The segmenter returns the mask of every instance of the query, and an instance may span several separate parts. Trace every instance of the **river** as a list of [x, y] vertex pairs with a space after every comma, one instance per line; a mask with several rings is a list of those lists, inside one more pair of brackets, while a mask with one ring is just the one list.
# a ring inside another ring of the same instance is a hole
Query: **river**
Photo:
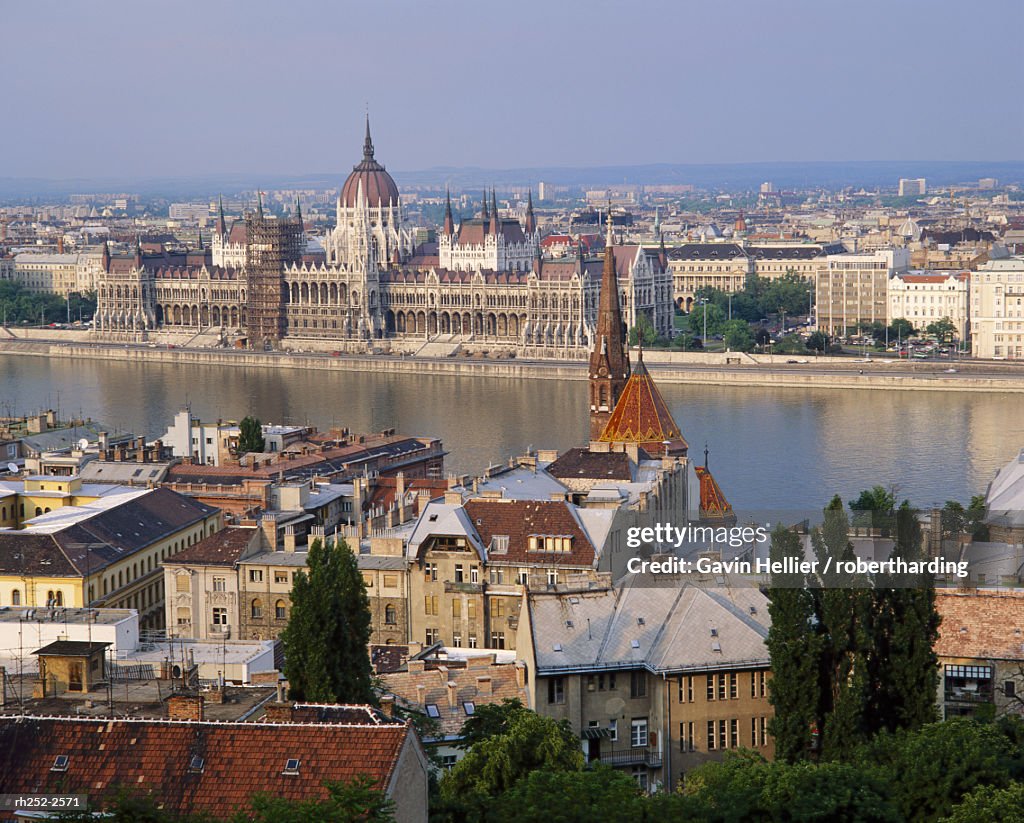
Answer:
[[[55, 359], [0, 354], [0, 415], [57, 407], [63, 417], [80, 414], [152, 438], [162, 435], [175, 412], [187, 402], [203, 420], [257, 415], [263, 422], [345, 426], [357, 432], [393, 427], [403, 433], [439, 436], [449, 452], [448, 471], [473, 473], [531, 447], [564, 449], [582, 443], [586, 436], [586, 384], [580, 381], [316, 371]], [[848, 500], [869, 485], [895, 486], [901, 498], [923, 507], [984, 492], [995, 471], [1024, 448], [1024, 405], [1019, 395], [851, 390], [810, 390], [664, 384], [661, 390], [699, 463], [706, 443], [710, 451], [710, 466], [730, 502], [745, 509], [818, 509], [836, 492]]]

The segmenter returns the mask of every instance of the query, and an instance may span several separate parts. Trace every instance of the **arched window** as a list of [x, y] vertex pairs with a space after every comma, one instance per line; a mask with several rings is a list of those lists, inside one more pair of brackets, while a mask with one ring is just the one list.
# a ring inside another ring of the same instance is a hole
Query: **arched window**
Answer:
[[275, 606], [275, 618], [279, 620], [287, 619], [287, 608], [284, 600], [277, 600]]
[[63, 591], [57, 591], [55, 597], [55, 605], [58, 607], [63, 607], [64, 603], [63, 596]]
[[387, 605], [385, 611], [385, 624], [392, 625], [396, 624], [396, 608], [392, 605]]
[[36, 506], [35, 511], [35, 516], [39, 516], [43, 513], [41, 507]]
[[258, 598], [251, 600], [251, 619], [262, 619], [263, 616], [262, 611], [262, 601]]
[[47, 593], [46, 604], [47, 607], [52, 607], [55, 601], [55, 594], [53, 590], [49, 590]]

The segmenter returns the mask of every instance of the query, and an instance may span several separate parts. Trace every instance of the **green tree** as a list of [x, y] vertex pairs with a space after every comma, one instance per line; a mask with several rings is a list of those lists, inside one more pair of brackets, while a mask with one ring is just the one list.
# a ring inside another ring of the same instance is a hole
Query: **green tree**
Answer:
[[916, 334], [917, 330], [910, 321], [905, 318], [897, 318], [889, 325], [890, 342], [901, 339], [905, 341]]
[[[769, 730], [775, 742], [776, 758], [791, 762], [809, 757], [814, 742], [813, 731], [821, 722], [817, 709], [821, 701], [818, 693], [823, 639], [816, 626], [816, 594], [808, 589], [803, 575], [780, 572], [772, 575], [768, 596], [771, 621], [766, 643], [772, 662], [772, 677], [769, 681], [769, 699], [775, 711], [769, 722]], [[770, 557], [773, 562], [782, 562], [786, 557], [799, 558], [803, 556], [799, 535], [780, 526], [772, 535]]]
[[518, 698], [504, 698], [500, 704], [489, 703], [476, 706], [475, 712], [463, 724], [459, 733], [459, 748], [469, 748], [485, 739], [506, 733], [516, 719], [530, 712]]
[[311, 702], [372, 704], [376, 701], [367, 646], [370, 637], [371, 615], [363, 578], [358, 569], [356, 558], [345, 541], [327, 542], [317, 539], [310, 547], [306, 570], [296, 573], [291, 596], [292, 604], [290, 620], [281, 636], [285, 657], [284, 669], [292, 698]]
[[964, 797], [962, 801], [954, 807], [949, 815], [943, 818], [943, 823], [1024, 823], [1024, 783], [1015, 782], [1004, 788], [997, 788], [993, 786], [981, 786]]
[[642, 343], [646, 347], [650, 347], [662, 342], [658, 334], [651, 321], [646, 314], [638, 313], [637, 323], [629, 331], [629, 345], [636, 346]]
[[956, 327], [948, 316], [928, 325], [925, 329], [926, 334], [935, 336], [940, 343], [950, 342], [956, 334]]
[[819, 352], [824, 352], [829, 349], [830, 343], [828, 336], [820, 331], [814, 331], [809, 336], [806, 343], [806, 347], [811, 350]]
[[986, 516], [986, 500], [984, 495], [976, 495], [972, 497], [966, 512], [966, 516], [969, 530], [973, 540], [983, 542], [989, 540], [989, 527], [983, 522]]
[[631, 823], [644, 818], [645, 800], [635, 780], [623, 771], [598, 763], [592, 768], [580, 771], [533, 771], [520, 780], [492, 806], [488, 818], [499, 823], [592, 823], [597, 820], [606, 823]]
[[262, 434], [262, 428], [259, 420], [251, 416], [247, 416], [241, 422], [239, 427], [240, 431], [239, 433], [238, 450], [239, 454], [246, 454], [251, 452], [262, 453], [266, 448], [265, 440]]
[[722, 327], [726, 320], [726, 312], [719, 306], [712, 303], [706, 305], [700, 304], [694, 304], [693, 308], [688, 316], [688, 322], [691, 333], [695, 336], [703, 338], [705, 331], [704, 318], [707, 314], [706, 334], [710, 337], [721, 333]]
[[965, 509], [959, 502], [950, 500], [945, 503], [941, 513], [942, 531], [943, 537], [955, 537], [966, 531], [967, 525], [967, 518]]
[[755, 342], [754, 336], [748, 323], [743, 320], [732, 320], [726, 322], [722, 327], [725, 343], [730, 350], [744, 352], [749, 352], [754, 348]]
[[858, 498], [850, 502], [849, 507], [854, 514], [853, 525], [863, 528], [881, 529], [883, 534], [888, 534], [891, 529], [894, 515], [895, 499], [893, 493], [882, 486], [877, 485], [870, 489], [863, 490]]
[[258, 795], [252, 799], [250, 809], [238, 813], [233, 819], [233, 823], [388, 823], [394, 822], [394, 802], [382, 791], [374, 787], [372, 779], [360, 775], [349, 782], [327, 782], [328, 798], [324, 800], [288, 800], [282, 797], [268, 794]]
[[479, 740], [468, 752], [440, 781], [441, 800], [461, 810], [455, 818], [469, 821], [488, 820], [496, 799], [534, 771], [553, 772], [578, 772], [584, 766], [584, 758], [577, 738], [566, 721], [559, 721], [530, 712], [514, 716], [503, 733]]

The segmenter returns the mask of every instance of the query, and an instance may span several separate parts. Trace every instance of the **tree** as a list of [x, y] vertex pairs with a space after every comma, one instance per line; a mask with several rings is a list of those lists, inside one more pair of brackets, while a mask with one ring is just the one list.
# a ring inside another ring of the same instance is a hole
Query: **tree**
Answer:
[[705, 305], [696, 303], [688, 316], [688, 322], [691, 333], [702, 338], [705, 332], [704, 317], [707, 314], [707, 321], [706, 332], [709, 337], [721, 333], [721, 328], [726, 319], [726, 312], [719, 306], [713, 303]]
[[854, 512], [854, 525], [863, 528], [880, 529], [883, 535], [887, 535], [891, 529], [895, 504], [895, 498], [894, 494], [880, 485], [876, 485], [871, 489], [862, 491], [859, 497], [849, 503], [850, 510]]
[[964, 507], [959, 502], [950, 500], [945, 503], [941, 515], [942, 531], [943, 537], [956, 537], [966, 531], [967, 523], [967, 517]]
[[815, 331], [810, 334], [806, 343], [807, 348], [814, 351], [823, 352], [827, 350], [830, 344], [828, 336], [820, 331]]
[[973, 540], [983, 542], [989, 540], [989, 528], [984, 522], [986, 515], [986, 500], [984, 495], [976, 495], [972, 497], [966, 512], [967, 524]]
[[485, 704], [477, 706], [475, 712], [463, 724], [459, 733], [459, 748], [468, 748], [485, 739], [506, 733], [516, 719], [530, 712], [518, 698], [506, 698], [499, 704]]
[[629, 823], [644, 819], [645, 800], [635, 780], [623, 771], [598, 763], [592, 768], [580, 771], [533, 771], [520, 780], [491, 807], [488, 819], [504, 823], [590, 823], [595, 820], [604, 823]]
[[890, 342], [895, 339], [900, 339], [905, 340], [911, 337], [917, 333], [916, 329], [910, 321], [905, 318], [897, 318], [889, 325]]
[[935, 336], [940, 343], [950, 342], [953, 339], [957, 331], [956, 327], [948, 316], [928, 325], [925, 329], [926, 334]]
[[732, 320], [726, 322], [722, 327], [722, 329], [727, 347], [731, 350], [745, 352], [751, 351], [755, 344], [754, 337], [747, 322], [743, 320]]
[[[818, 694], [822, 638], [815, 626], [816, 596], [807, 588], [804, 575], [779, 573], [772, 575], [768, 596], [771, 621], [766, 643], [772, 662], [772, 677], [769, 681], [769, 699], [775, 711], [769, 722], [769, 730], [775, 742], [776, 758], [791, 762], [809, 757], [813, 742], [812, 730], [821, 722], [817, 710], [820, 700]], [[802, 557], [803, 553], [798, 534], [779, 526], [772, 535], [770, 558], [775, 563], [787, 557]]]
[[639, 313], [636, 324], [629, 331], [629, 345], [635, 346], [641, 343], [648, 348], [662, 342], [662, 338], [658, 334], [651, 321], [646, 314]]
[[258, 795], [251, 800], [251, 809], [239, 812], [233, 819], [233, 823], [394, 823], [394, 802], [382, 791], [374, 787], [372, 779], [360, 775], [349, 782], [327, 782], [328, 798], [324, 800], [288, 800], [282, 797], [268, 794]]
[[239, 430], [238, 452], [240, 455], [252, 452], [261, 453], [265, 450], [265, 440], [262, 434], [262, 427], [259, 420], [251, 416], [247, 416], [240, 422]]
[[963, 800], [952, 809], [952, 813], [943, 819], [945, 823], [1024, 823], [1024, 783], [1015, 782], [1004, 788], [998, 788], [991, 786], [981, 786], [965, 796]]
[[462, 810], [456, 817], [472, 821], [489, 819], [488, 810], [493, 808], [496, 799], [534, 771], [555, 772], [578, 772], [584, 765], [583, 755], [577, 738], [566, 721], [557, 721], [530, 711], [515, 715], [504, 732], [477, 741], [468, 752], [440, 781], [441, 800]]
[[296, 573], [291, 596], [292, 604], [290, 620], [281, 636], [285, 657], [284, 671], [289, 683], [290, 696], [295, 699], [321, 703], [377, 703], [372, 683], [372, 670], [367, 648], [370, 636], [371, 616], [363, 578], [358, 569], [356, 558], [344, 540], [325, 543], [318, 538], [311, 545], [307, 559], [308, 570]]

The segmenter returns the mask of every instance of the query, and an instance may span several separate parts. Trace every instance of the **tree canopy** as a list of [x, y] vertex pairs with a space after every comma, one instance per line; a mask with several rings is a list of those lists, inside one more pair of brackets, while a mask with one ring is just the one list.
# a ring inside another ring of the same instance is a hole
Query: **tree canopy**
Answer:
[[246, 416], [239, 425], [239, 433], [238, 450], [239, 454], [246, 454], [252, 452], [261, 453], [265, 450], [266, 444], [262, 432], [262, 426], [260, 420], [251, 416]]

